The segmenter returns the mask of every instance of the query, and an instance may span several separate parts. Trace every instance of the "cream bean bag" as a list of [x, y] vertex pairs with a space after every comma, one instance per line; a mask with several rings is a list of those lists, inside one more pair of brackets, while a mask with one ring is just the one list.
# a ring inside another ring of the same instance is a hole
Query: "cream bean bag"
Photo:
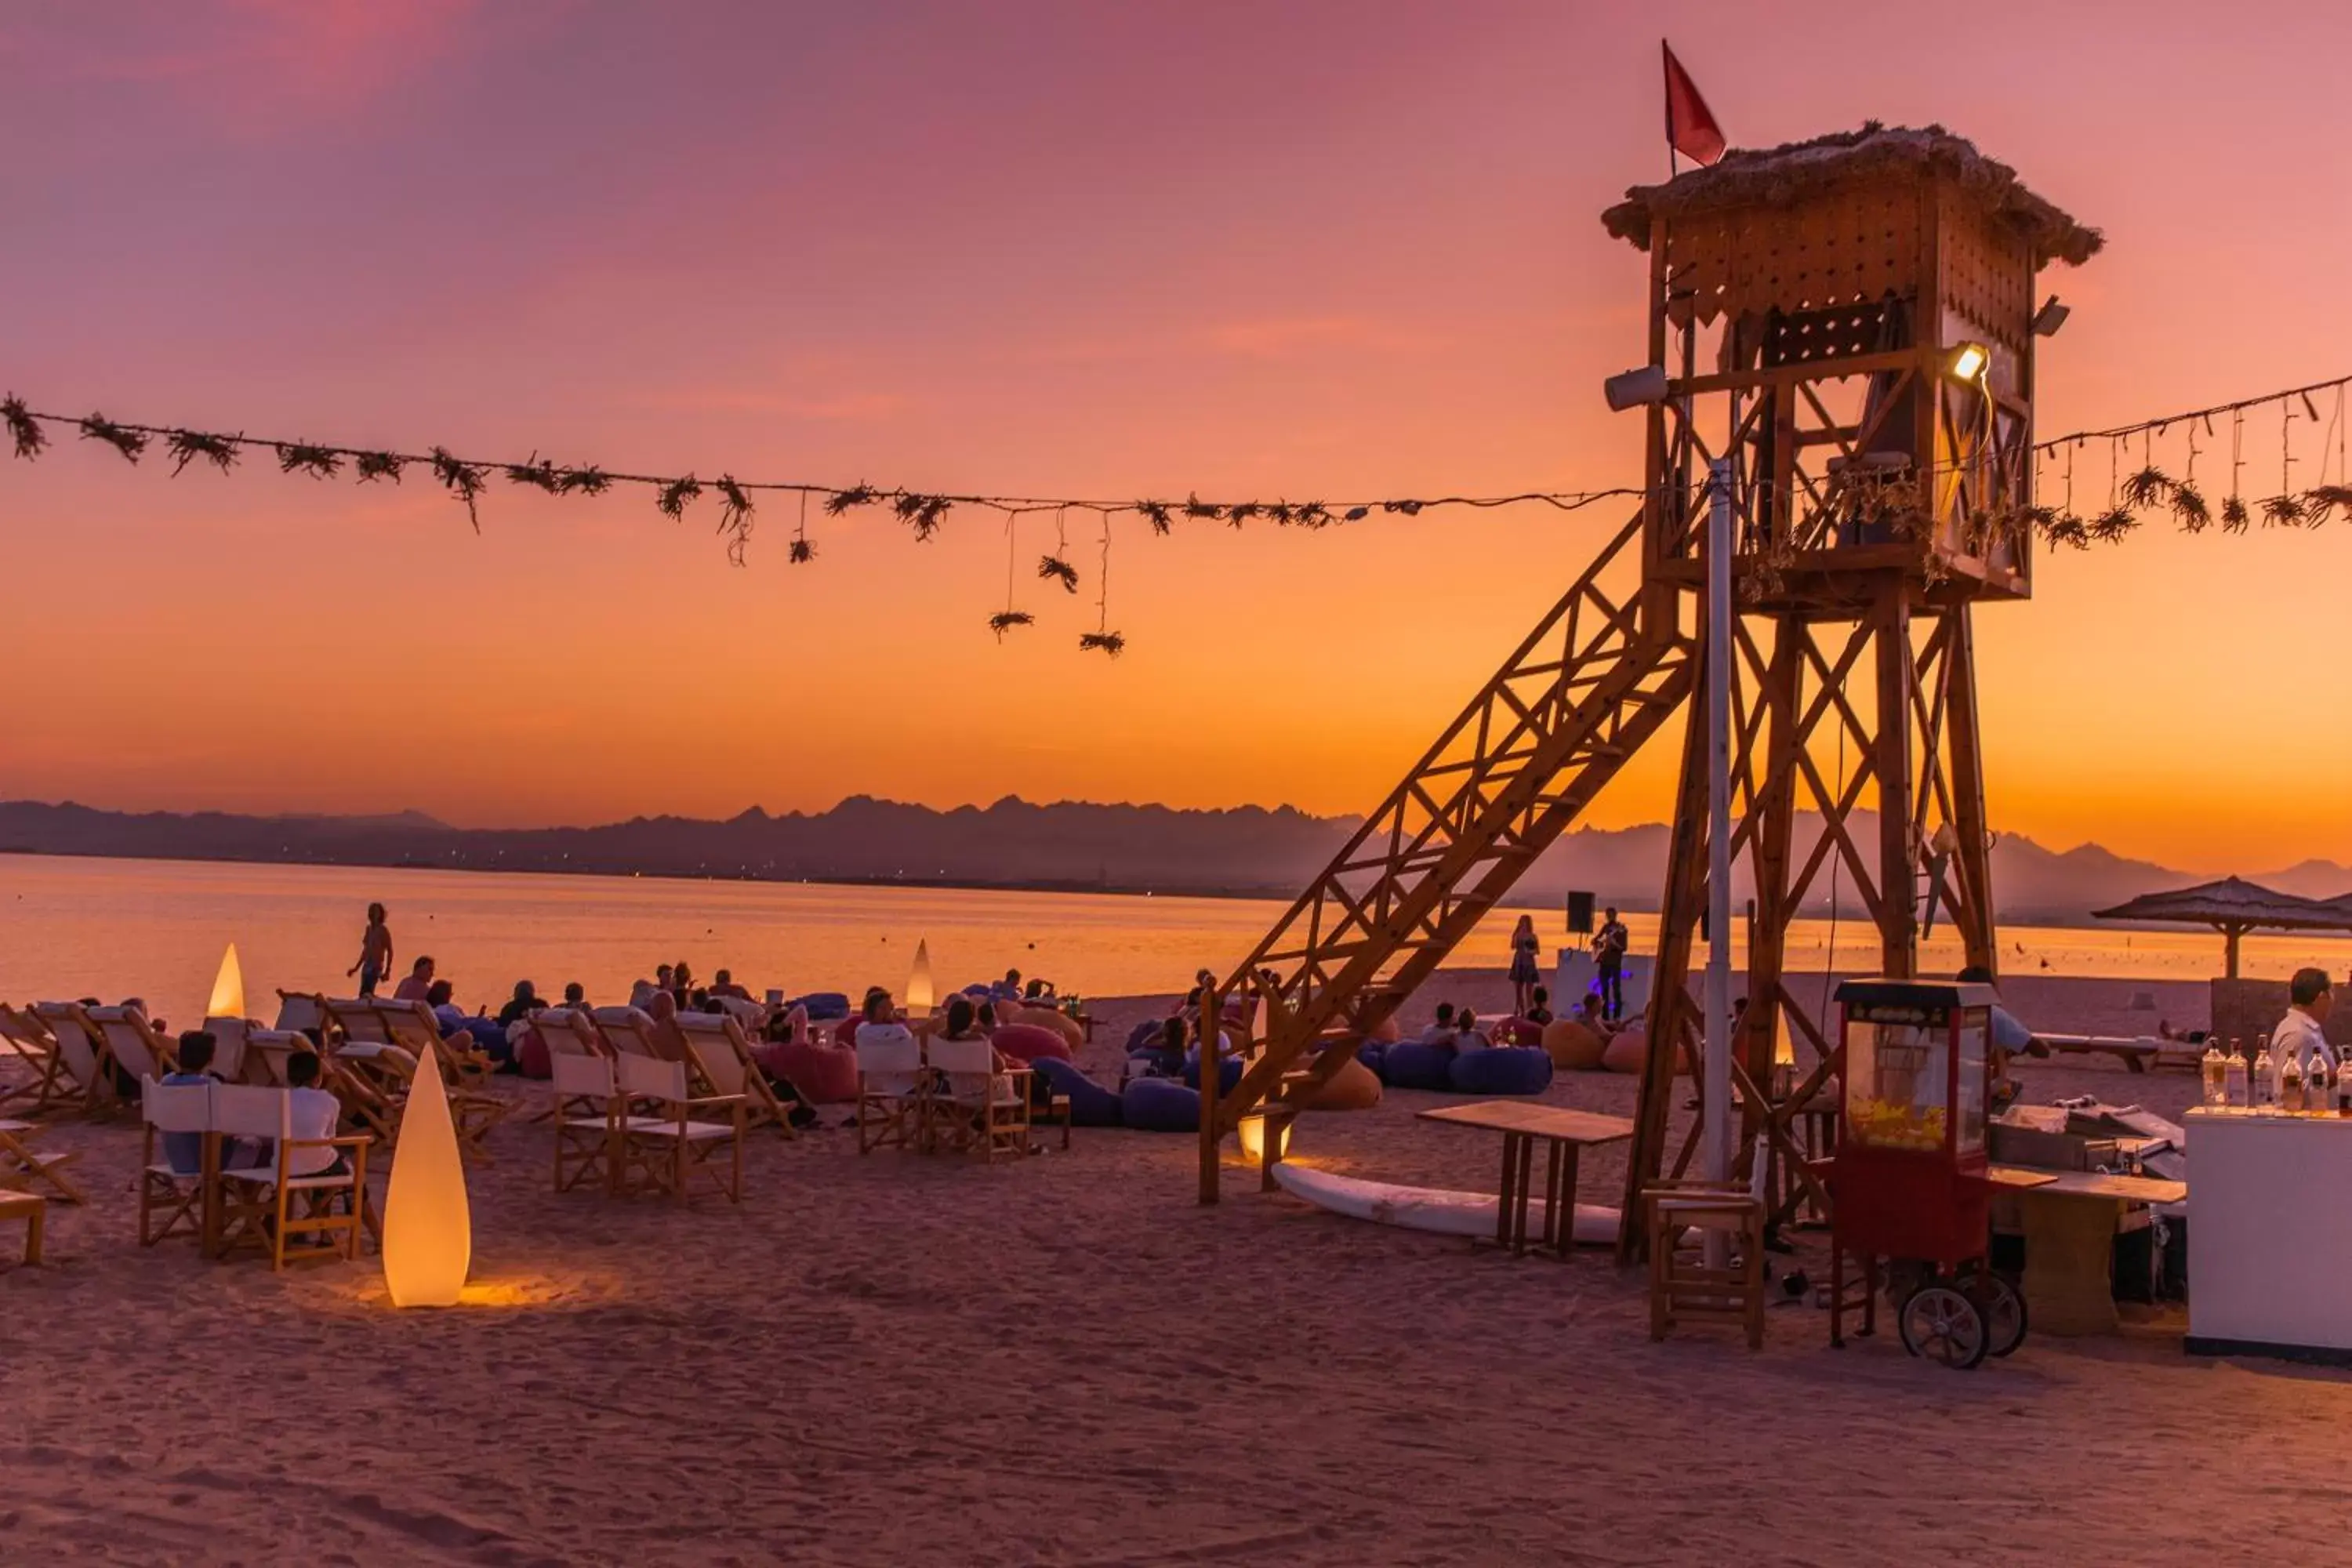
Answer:
[[1602, 1068], [1606, 1045], [1599, 1035], [1577, 1017], [1555, 1018], [1542, 1029], [1541, 1044], [1559, 1070], [1591, 1071]]
[[1382, 1085], [1378, 1076], [1362, 1061], [1351, 1058], [1330, 1079], [1302, 1102], [1302, 1109], [1313, 1110], [1356, 1110], [1371, 1109], [1379, 1104], [1382, 1092]]

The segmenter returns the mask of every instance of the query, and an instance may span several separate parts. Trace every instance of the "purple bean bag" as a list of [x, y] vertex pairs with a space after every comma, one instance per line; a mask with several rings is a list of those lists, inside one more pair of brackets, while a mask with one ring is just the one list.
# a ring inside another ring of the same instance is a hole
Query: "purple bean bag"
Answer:
[[[1122, 1096], [1096, 1083], [1071, 1062], [1055, 1058], [1040, 1058], [1031, 1065], [1054, 1094], [1069, 1098], [1072, 1124], [1078, 1127], [1118, 1127], [1125, 1124]], [[1197, 1131], [1197, 1097], [1194, 1097], [1194, 1120]]]
[[1448, 1091], [1454, 1089], [1451, 1073], [1457, 1051], [1452, 1044], [1433, 1045], [1410, 1040], [1391, 1044], [1383, 1054], [1381, 1068], [1384, 1082], [1391, 1088]]
[[851, 1012], [849, 999], [844, 993], [817, 993], [805, 995], [787, 1005], [787, 1009], [793, 1005], [804, 1008], [811, 1022], [828, 1022], [847, 1017]]
[[1169, 1079], [1139, 1078], [1129, 1081], [1121, 1094], [1122, 1124], [1129, 1129], [1151, 1131], [1198, 1133], [1200, 1121], [1200, 1098], [1196, 1090]]
[[1554, 1069], [1549, 1053], [1539, 1047], [1499, 1047], [1458, 1054], [1450, 1068], [1451, 1088], [1456, 1093], [1481, 1095], [1530, 1095], [1541, 1092], [1550, 1083]]
[[[1220, 1058], [1220, 1097], [1230, 1093], [1242, 1079], [1244, 1064], [1237, 1058]], [[1200, 1081], [1199, 1057], [1197, 1051], [1186, 1057], [1183, 1082], [1197, 1092]]]
[[1386, 1053], [1391, 1047], [1391, 1043], [1375, 1040], [1367, 1042], [1359, 1047], [1356, 1058], [1386, 1081], [1383, 1065]]

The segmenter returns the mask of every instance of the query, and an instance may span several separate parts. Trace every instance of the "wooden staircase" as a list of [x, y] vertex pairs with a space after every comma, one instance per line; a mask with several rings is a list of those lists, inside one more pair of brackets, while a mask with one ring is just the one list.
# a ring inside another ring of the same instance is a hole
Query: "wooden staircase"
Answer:
[[[1643, 516], [1637, 512], [1437, 742], [1219, 990], [1250, 999], [1249, 1065], [1236, 1090], [1218, 1098], [1213, 1139], [1268, 1098], [1303, 1098], [1350, 1060], [1361, 1037], [1398, 1008], [1681, 704], [1697, 678], [1697, 643], [1678, 626], [1674, 595], [1641, 596]], [[1622, 598], [1603, 588], [1603, 578], [1628, 580]]]

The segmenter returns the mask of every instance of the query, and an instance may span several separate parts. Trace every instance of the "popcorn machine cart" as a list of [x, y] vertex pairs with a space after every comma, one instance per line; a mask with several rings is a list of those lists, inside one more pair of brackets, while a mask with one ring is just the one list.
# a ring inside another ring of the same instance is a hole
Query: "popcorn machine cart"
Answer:
[[[1844, 1104], [1836, 1149], [1825, 1174], [1832, 1201], [1831, 1343], [1843, 1348], [1844, 1316], [1859, 1308], [1864, 1333], [1874, 1332], [1881, 1285], [1895, 1306], [1897, 1326], [1906, 1351], [1963, 1370], [2014, 1350], [2026, 1334], [2025, 1308], [2017, 1288], [1988, 1266], [1991, 1194], [1985, 1126], [1993, 1069], [1989, 1046], [1994, 991], [1984, 984], [1853, 978], [1838, 987]], [[1860, 1264], [1860, 1297], [1848, 1295], [1846, 1267], [1850, 1258]]]

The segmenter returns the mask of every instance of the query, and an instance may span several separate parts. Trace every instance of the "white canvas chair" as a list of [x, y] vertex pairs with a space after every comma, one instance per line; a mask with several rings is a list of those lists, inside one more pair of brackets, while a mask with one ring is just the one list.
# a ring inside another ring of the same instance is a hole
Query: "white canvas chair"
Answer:
[[176, 1047], [156, 1033], [142, 1012], [136, 1006], [121, 1005], [84, 1008], [85, 1016], [98, 1027], [109, 1056], [126, 1075], [137, 1079], [160, 1079], [177, 1069]]
[[1028, 1068], [1001, 1068], [993, 1045], [984, 1037], [967, 1039], [932, 1038], [925, 1048], [928, 1064], [941, 1079], [926, 1096], [923, 1117], [925, 1148], [977, 1153], [992, 1162], [1002, 1152], [1018, 1158], [1027, 1154], [1031, 1130], [1027, 1088]]
[[215, 1047], [211, 1068], [212, 1073], [226, 1082], [245, 1081], [245, 1066], [249, 1035], [259, 1026], [257, 1021], [227, 1016], [206, 1016], [201, 1027], [215, 1037]]
[[290, 992], [279, 987], [280, 1006], [272, 1026], [275, 1030], [294, 1032], [324, 1031], [328, 1020], [322, 996], [318, 993]]
[[82, 1089], [82, 1110], [95, 1116], [119, 1109], [120, 1101], [104, 1038], [98, 1026], [79, 1003], [41, 1002], [35, 1004], [34, 1016], [49, 1030], [67, 1072]]
[[551, 1083], [555, 1098], [552, 1114], [555, 1123], [554, 1190], [560, 1194], [596, 1179], [611, 1192], [619, 1166], [614, 1157], [619, 1138], [617, 1080], [613, 1058], [605, 1053], [557, 1047], [551, 1037]]
[[[138, 1203], [138, 1240], [141, 1247], [151, 1247], [185, 1229], [208, 1251], [213, 1240], [212, 1161], [216, 1147], [211, 1138], [211, 1082], [167, 1084], [150, 1077], [142, 1081], [141, 1100], [144, 1141]], [[174, 1138], [187, 1141], [175, 1147]]]
[[409, 1077], [413, 1079], [415, 1063], [432, 1056], [445, 1070], [448, 1103], [462, 1153], [492, 1163], [485, 1140], [488, 1131], [505, 1120], [513, 1108], [510, 1102], [489, 1089], [490, 1066], [487, 1058], [473, 1047], [470, 1037], [445, 1039], [431, 1007], [421, 1002], [395, 1002], [379, 998], [375, 1011], [394, 1046], [407, 1056]]
[[[262, 1166], [221, 1170], [215, 1155], [221, 1215], [215, 1244], [219, 1257], [247, 1247], [269, 1253], [275, 1272], [289, 1263], [355, 1258], [361, 1228], [366, 1224], [366, 1154], [371, 1138], [292, 1126], [292, 1093], [289, 1090], [216, 1083], [212, 1086], [211, 1135], [270, 1140], [270, 1159]], [[298, 1237], [323, 1237], [326, 1247], [289, 1247]]]
[[858, 1042], [856, 1047], [859, 1081], [856, 1120], [860, 1154], [883, 1147], [915, 1147], [921, 1139], [928, 1076], [924, 1068], [922, 1042], [910, 1037], [904, 1040]]
[[675, 1059], [675, 1054], [664, 1048], [658, 1034], [658, 1026], [649, 1014], [635, 1006], [606, 1006], [594, 1009], [593, 1021], [617, 1054], [639, 1056], [657, 1060]]
[[[625, 1053], [612, 1058], [619, 1098], [629, 1110], [618, 1117], [614, 1180], [614, 1191], [651, 1190], [666, 1193], [677, 1201], [688, 1201], [695, 1176], [701, 1174], [733, 1204], [741, 1202], [744, 1102], [740, 1096], [693, 1096], [684, 1063]], [[725, 1115], [724, 1121], [701, 1119], [709, 1111]]]
[[745, 1100], [747, 1127], [772, 1125], [789, 1138], [798, 1136], [789, 1119], [789, 1108], [770, 1084], [737, 1020], [728, 1014], [680, 1013], [676, 1020], [687, 1048], [689, 1063], [710, 1093], [721, 1096], [740, 1095]]
[[290, 1030], [252, 1030], [247, 1032], [241, 1074], [219, 1074], [225, 1080], [240, 1082], [256, 1087], [288, 1088], [287, 1061], [297, 1054], [319, 1054], [319, 1047], [309, 1035]]
[[89, 1100], [89, 1081], [73, 1072], [49, 1025], [30, 1012], [0, 1004], [0, 1055], [13, 1053], [30, 1075], [26, 1080], [0, 1094], [0, 1110], [10, 1109], [33, 1116], [62, 1110], [86, 1108]]
[[763, 1004], [748, 998], [727, 996], [714, 996], [710, 1000], [715, 1010], [733, 1018], [748, 1036], [763, 1028], [768, 1018], [768, 1010]]

